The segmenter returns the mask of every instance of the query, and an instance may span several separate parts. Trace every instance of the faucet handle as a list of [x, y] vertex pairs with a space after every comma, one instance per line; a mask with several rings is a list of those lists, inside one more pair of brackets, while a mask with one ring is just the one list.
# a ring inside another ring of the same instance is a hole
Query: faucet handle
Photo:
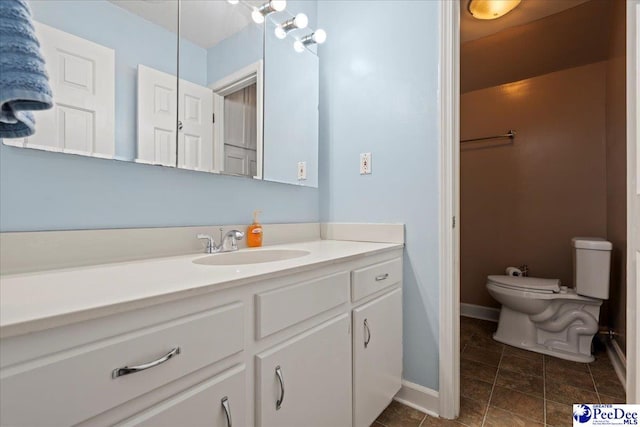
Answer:
[[210, 235], [200, 233], [195, 236], [199, 239], [205, 239], [207, 240], [206, 253], [213, 253], [215, 249], [216, 245], [215, 244], [214, 238]]

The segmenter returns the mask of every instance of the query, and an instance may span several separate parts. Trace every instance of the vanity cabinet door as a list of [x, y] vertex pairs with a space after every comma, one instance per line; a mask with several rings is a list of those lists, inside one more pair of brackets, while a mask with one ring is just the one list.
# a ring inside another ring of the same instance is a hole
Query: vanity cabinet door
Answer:
[[220, 427], [246, 427], [246, 404], [245, 369], [243, 365], [224, 372], [154, 406], [117, 425], [117, 427], [143, 427], [177, 427], [199, 427], [203, 426]]
[[256, 356], [257, 381], [256, 386], [256, 413], [257, 425], [261, 427], [325, 427], [329, 426], [344, 427], [351, 425], [351, 375], [350, 324], [348, 314], [344, 314]]
[[371, 425], [382, 411], [386, 408], [401, 386], [402, 364], [402, 296], [401, 289], [397, 289], [353, 310], [353, 332], [354, 372], [353, 383], [354, 427], [367, 427]]

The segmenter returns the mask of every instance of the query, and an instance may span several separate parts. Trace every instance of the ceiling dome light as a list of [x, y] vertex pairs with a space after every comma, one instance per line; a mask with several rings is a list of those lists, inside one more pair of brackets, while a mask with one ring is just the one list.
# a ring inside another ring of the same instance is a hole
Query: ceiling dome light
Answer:
[[469, 0], [468, 6], [468, 10], [474, 18], [482, 20], [490, 20], [499, 18], [510, 12], [520, 4], [522, 0]]
[[227, 0], [228, 3], [232, 5], [237, 5], [239, 2], [239, 0]]

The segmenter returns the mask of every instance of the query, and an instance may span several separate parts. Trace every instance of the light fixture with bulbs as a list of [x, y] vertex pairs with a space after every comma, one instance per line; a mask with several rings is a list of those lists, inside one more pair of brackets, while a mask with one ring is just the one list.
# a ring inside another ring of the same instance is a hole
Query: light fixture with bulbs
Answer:
[[306, 46], [314, 44], [322, 44], [326, 41], [327, 35], [325, 31], [321, 29], [319, 29], [314, 32], [294, 42], [294, 50], [300, 53], [304, 52]]
[[288, 32], [297, 29], [302, 29], [306, 28], [308, 24], [308, 20], [307, 16], [303, 13], [298, 13], [296, 16], [276, 26], [275, 30], [275, 34], [277, 38], [281, 39], [285, 39]]
[[490, 20], [499, 18], [505, 15], [517, 7], [521, 2], [521, 0], [469, 0], [468, 7], [468, 11], [474, 18], [482, 20]]
[[283, 11], [286, 7], [286, 0], [271, 0], [259, 7], [254, 8], [251, 14], [253, 21], [258, 24], [262, 24], [265, 20], [266, 16], [274, 12], [279, 12]]

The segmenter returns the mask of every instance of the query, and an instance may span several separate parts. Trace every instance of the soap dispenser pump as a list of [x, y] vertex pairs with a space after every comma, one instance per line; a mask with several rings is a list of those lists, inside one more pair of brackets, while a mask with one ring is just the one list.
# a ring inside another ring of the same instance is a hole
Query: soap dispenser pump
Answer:
[[258, 217], [261, 212], [260, 210], [255, 210], [253, 214], [253, 222], [247, 229], [247, 247], [262, 247], [263, 230], [262, 225], [258, 222]]

